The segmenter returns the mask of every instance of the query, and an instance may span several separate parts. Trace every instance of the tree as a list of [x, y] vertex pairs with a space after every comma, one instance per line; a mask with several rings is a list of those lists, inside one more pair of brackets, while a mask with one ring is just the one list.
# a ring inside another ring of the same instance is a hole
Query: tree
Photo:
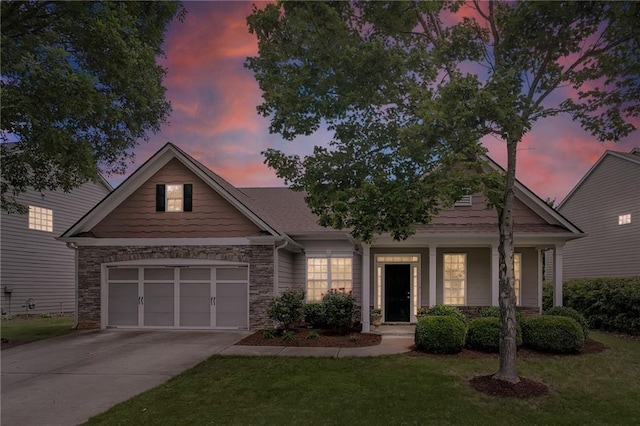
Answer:
[[[568, 114], [599, 140], [616, 140], [636, 130], [629, 121], [640, 113], [640, 45], [639, 40], [640, 4], [633, 2], [417, 2], [359, 2], [299, 3], [282, 1], [253, 11], [247, 19], [250, 32], [258, 36], [258, 55], [247, 59], [246, 66], [253, 71], [265, 99], [257, 111], [270, 119], [270, 131], [290, 140], [325, 126], [335, 134], [327, 147], [317, 147], [305, 159], [268, 149], [264, 161], [295, 189], [307, 190], [306, 202], [324, 225], [353, 228], [353, 236], [369, 242], [377, 232], [390, 232], [395, 239], [405, 239], [414, 232], [414, 223], [428, 222], [441, 206], [448, 206], [468, 191], [483, 190], [499, 215], [500, 292], [500, 367], [494, 378], [516, 383], [515, 298], [513, 283], [513, 205], [517, 145], [535, 122], [560, 114]], [[507, 148], [507, 168], [504, 174], [483, 172], [481, 138], [489, 135], [503, 139]], [[470, 10], [471, 16], [459, 17]]]
[[70, 190], [89, 180], [96, 180], [100, 169], [106, 173], [122, 173], [133, 154], [131, 150], [139, 141], [158, 131], [170, 112], [162, 81], [166, 70], [155, 62], [156, 57], [163, 54], [162, 46], [165, 29], [174, 16], [183, 18], [185, 10], [178, 2], [41, 2], [3, 1], [1, 5], [2, 24], [1, 29], [2, 56], [1, 85], [1, 142], [18, 142], [14, 144], [2, 144], [1, 205], [5, 211], [24, 211], [24, 207], [15, 201], [15, 197], [30, 187], [36, 190]]

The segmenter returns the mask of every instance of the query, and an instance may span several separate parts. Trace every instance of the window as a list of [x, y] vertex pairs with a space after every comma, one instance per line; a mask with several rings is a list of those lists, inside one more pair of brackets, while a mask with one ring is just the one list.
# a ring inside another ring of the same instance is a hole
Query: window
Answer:
[[307, 258], [307, 297], [308, 301], [320, 301], [324, 295], [330, 290], [334, 290], [347, 293], [352, 292], [352, 258], [340, 257], [334, 258]]
[[53, 211], [49, 209], [33, 206], [29, 205], [29, 214], [28, 223], [29, 229], [40, 230], [49, 232], [53, 232]]
[[631, 223], [631, 214], [624, 214], [618, 216], [618, 224], [621, 225], [627, 224]]
[[192, 184], [158, 184], [156, 187], [156, 211], [161, 212], [187, 212], [192, 211], [192, 207], [193, 193]]
[[521, 302], [521, 286], [522, 272], [521, 274], [522, 268], [522, 257], [521, 253], [514, 253], [514, 287], [516, 299], [516, 305], [520, 306]]
[[465, 195], [456, 202], [455, 201], [454, 206], [458, 207], [461, 206], [472, 206], [472, 196], [470, 195]]
[[465, 305], [466, 275], [466, 254], [444, 254], [444, 266], [443, 270], [444, 274], [444, 305]]

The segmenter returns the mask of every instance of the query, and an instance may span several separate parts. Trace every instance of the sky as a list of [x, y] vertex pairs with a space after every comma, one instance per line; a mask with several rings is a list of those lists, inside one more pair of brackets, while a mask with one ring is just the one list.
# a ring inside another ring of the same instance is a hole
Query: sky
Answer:
[[[242, 67], [246, 58], [257, 54], [257, 39], [247, 31], [246, 18], [251, 12], [253, 2], [232, 2], [186, 2], [187, 16], [183, 22], [175, 21], [170, 24], [165, 39], [166, 58], [158, 60], [168, 71], [164, 84], [173, 109], [169, 122], [147, 142], [142, 142], [135, 151], [136, 159], [126, 173], [131, 173], [167, 142], [174, 143], [234, 185], [240, 187], [264, 187], [285, 185], [264, 163], [261, 152], [268, 148], [280, 149], [289, 154], [310, 154], [314, 145], [324, 145], [332, 138], [329, 133], [321, 130], [313, 135], [286, 142], [278, 135], [268, 134], [269, 120], [256, 113], [256, 106], [261, 103], [261, 92], [250, 71]], [[537, 122], [519, 146], [517, 170], [518, 179], [543, 199], [550, 198], [560, 202], [607, 149], [628, 152], [635, 146], [640, 146], [640, 135], [638, 131], [617, 143], [601, 143], [584, 131], [568, 117], [557, 117]], [[506, 150], [503, 142], [494, 138], [485, 138], [482, 143], [488, 148], [490, 157], [502, 165], [506, 165]], [[109, 181], [116, 187], [126, 176], [108, 176]], [[264, 5], [256, 1], [258, 8]]]

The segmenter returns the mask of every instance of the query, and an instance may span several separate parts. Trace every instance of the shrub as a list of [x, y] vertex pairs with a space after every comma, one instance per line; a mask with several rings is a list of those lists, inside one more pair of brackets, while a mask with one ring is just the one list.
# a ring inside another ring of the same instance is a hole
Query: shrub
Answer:
[[605, 278], [583, 279], [564, 282], [564, 305], [575, 309], [585, 317], [591, 327], [601, 329], [640, 335], [640, 277], [630, 278]]
[[543, 315], [561, 316], [566, 317], [572, 318], [578, 322], [578, 324], [582, 327], [585, 339], [588, 338], [589, 328], [588, 322], [586, 320], [583, 315], [582, 315], [574, 309], [567, 307], [554, 307], [550, 308], [543, 313]]
[[436, 305], [426, 309], [424, 315], [427, 316], [451, 316], [456, 318], [460, 320], [465, 326], [468, 324], [468, 320], [465, 314], [461, 310], [457, 308], [452, 306], [440, 305]]
[[264, 330], [263, 329], [262, 335], [263, 339], [272, 339], [276, 337], [277, 333], [278, 332], [274, 329], [272, 328], [268, 328]]
[[[491, 306], [489, 307], [483, 307], [479, 309], [478, 313], [479, 317], [483, 318], [492, 317], [500, 318], [501, 314], [500, 308], [496, 306]], [[523, 316], [520, 312], [516, 311], [515, 314], [515, 318], [517, 323], [522, 322]]]
[[281, 327], [287, 330], [294, 328], [298, 323], [302, 322], [304, 315], [304, 292], [298, 291], [286, 291], [281, 296], [273, 298], [269, 303], [268, 314], [269, 318], [276, 322]]
[[325, 308], [324, 304], [320, 302], [309, 302], [304, 307], [304, 317], [306, 322], [313, 328], [326, 328], [327, 324]]
[[423, 307], [419, 307], [417, 311], [416, 316], [419, 318], [427, 315], [427, 312], [429, 308], [427, 307], [421, 306]]
[[439, 354], [451, 354], [460, 352], [464, 345], [466, 330], [466, 325], [458, 318], [454, 316], [425, 316], [418, 319], [415, 331], [415, 343], [418, 350]]
[[317, 340], [320, 336], [318, 332], [319, 331], [314, 330], [310, 330], [306, 338], [312, 340]]
[[332, 290], [323, 297], [323, 301], [325, 312], [325, 316], [327, 325], [339, 333], [344, 334], [348, 328], [353, 327], [357, 313], [357, 307], [354, 298], [349, 294]]
[[[466, 338], [466, 345], [468, 348], [494, 352], [499, 352], [499, 331], [500, 329], [499, 318], [495, 317], [483, 317], [472, 320], [469, 325]], [[516, 342], [517, 346], [522, 345], [522, 329], [519, 323], [516, 327]]]
[[522, 324], [523, 335], [523, 339], [525, 346], [544, 352], [561, 353], [565, 353], [578, 352], [584, 344], [585, 339], [583, 331], [578, 322], [571, 318], [560, 316], [549, 316], [530, 317]]
[[542, 297], [543, 311], [553, 307], [553, 299], [554, 293], [553, 282], [547, 281], [543, 281], [543, 293]]
[[282, 340], [286, 342], [292, 341], [293, 340], [295, 336], [295, 332], [292, 330], [285, 330], [282, 335]]

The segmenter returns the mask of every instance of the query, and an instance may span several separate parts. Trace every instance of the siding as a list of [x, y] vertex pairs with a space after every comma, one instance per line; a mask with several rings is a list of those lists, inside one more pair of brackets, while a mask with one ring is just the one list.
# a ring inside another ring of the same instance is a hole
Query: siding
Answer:
[[534, 248], [520, 248], [516, 247], [514, 252], [522, 254], [522, 259], [521, 304], [519, 305], [526, 307], [538, 307], [538, 259], [537, 250]]
[[293, 268], [293, 253], [283, 249], [279, 249], [278, 252], [278, 293], [281, 294], [286, 291], [292, 290], [294, 289]]
[[[23, 306], [28, 298], [33, 298], [36, 304], [36, 309], [29, 312], [75, 312], [75, 257], [74, 250], [67, 248], [66, 244], [54, 239], [65, 231], [110, 192], [102, 183], [89, 182], [68, 193], [47, 191], [43, 194], [31, 190], [17, 198], [23, 203], [53, 210], [53, 232], [28, 229], [28, 214], [22, 215], [1, 213], [1, 227], [0, 274], [2, 306], [2, 313], [24, 314], [25, 310]], [[13, 288], [11, 295], [4, 292], [5, 285]]]
[[[178, 160], [173, 159], [116, 208], [91, 231], [97, 238], [140, 237], [241, 237], [260, 234], [259, 228], [215, 191], [201, 180]], [[155, 212], [156, 184], [184, 184], [193, 183], [193, 212]]]
[[[609, 276], [613, 277], [640, 276], [640, 165], [608, 154], [583, 182], [570, 198], [566, 200], [559, 211], [589, 235], [585, 238], [570, 241], [565, 245], [563, 253], [563, 275], [565, 280], [586, 277]], [[631, 224], [618, 225], [618, 215], [631, 213]]]
[[437, 267], [436, 278], [436, 299], [438, 304], [443, 304], [443, 254], [460, 253], [467, 253], [467, 275], [466, 302], [467, 306], [491, 306], [491, 248], [486, 248], [441, 248], [437, 249], [437, 258], [436, 263]]

